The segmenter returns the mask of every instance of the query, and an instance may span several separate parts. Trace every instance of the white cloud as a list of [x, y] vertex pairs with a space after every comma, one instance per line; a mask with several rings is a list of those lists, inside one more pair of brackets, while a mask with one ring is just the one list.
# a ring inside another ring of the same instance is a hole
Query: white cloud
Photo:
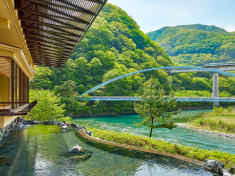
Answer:
[[225, 27], [225, 30], [229, 32], [231, 32], [235, 31], [235, 25], [229, 25]]

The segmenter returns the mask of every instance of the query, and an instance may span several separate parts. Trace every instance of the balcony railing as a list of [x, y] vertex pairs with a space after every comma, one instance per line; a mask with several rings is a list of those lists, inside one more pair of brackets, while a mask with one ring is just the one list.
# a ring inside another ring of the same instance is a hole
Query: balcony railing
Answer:
[[34, 101], [30, 103], [28, 102], [14, 102], [14, 107], [12, 107], [12, 102], [0, 102], [0, 116], [5, 116], [22, 115], [27, 115], [28, 111], [29, 113], [37, 103], [37, 100]]

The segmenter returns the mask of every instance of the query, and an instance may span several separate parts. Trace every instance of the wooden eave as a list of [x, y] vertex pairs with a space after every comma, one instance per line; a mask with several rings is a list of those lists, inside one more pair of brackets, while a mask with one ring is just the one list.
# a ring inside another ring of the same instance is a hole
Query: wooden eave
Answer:
[[28, 48], [32, 57], [33, 62], [35, 65], [39, 65], [59, 67], [63, 67], [67, 60], [70, 56], [87, 31], [97, 16], [107, 0], [39, 0], [15, 0], [15, 10], [18, 10], [18, 18], [21, 22], [21, 26], [23, 29], [23, 31]]

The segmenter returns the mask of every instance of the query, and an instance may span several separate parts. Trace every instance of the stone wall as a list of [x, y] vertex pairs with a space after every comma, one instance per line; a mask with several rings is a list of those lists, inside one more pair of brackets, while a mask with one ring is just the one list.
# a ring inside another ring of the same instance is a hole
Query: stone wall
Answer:
[[4, 128], [0, 128], [0, 141], [5, 137], [6, 137], [11, 134], [13, 133], [14, 129], [15, 126], [18, 120], [19, 119], [16, 119], [13, 121], [8, 125]]

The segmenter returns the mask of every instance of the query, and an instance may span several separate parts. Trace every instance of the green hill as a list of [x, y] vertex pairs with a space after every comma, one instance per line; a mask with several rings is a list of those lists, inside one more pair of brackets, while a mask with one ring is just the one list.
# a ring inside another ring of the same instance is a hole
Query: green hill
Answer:
[[164, 48], [168, 54], [172, 57], [173, 61], [183, 65], [202, 66], [206, 63], [215, 62], [235, 62], [235, 37], [234, 33], [230, 33], [225, 30], [215, 26], [211, 26], [198, 24], [191, 25], [184, 25], [172, 27], [164, 27], [158, 30], [150, 32], [146, 34], [154, 41], [158, 42], [160, 46]]
[[[164, 66], [169, 65], [174, 65], [171, 59], [166, 53], [157, 43], [152, 41], [149, 37], [142, 32], [136, 22], [124, 11], [116, 6], [110, 4], [106, 4], [95, 21], [66, 64], [62, 69], [41, 67], [37, 67], [36, 70], [35, 78], [31, 80], [30, 87], [34, 89], [51, 89], [62, 96], [62, 102], [66, 104], [67, 113], [74, 114], [115, 113], [126, 113], [134, 112], [133, 107], [133, 102], [98, 102], [100, 103], [89, 102], [89, 106], [80, 108], [74, 104], [76, 100], [72, 100], [77, 94], [81, 94], [95, 86], [115, 77], [139, 70]], [[128, 96], [136, 95], [138, 92], [138, 88], [152, 76], [158, 79], [159, 83], [169, 90], [170, 88], [168, 78], [168, 74], [162, 70], [139, 74], [128, 77], [122, 79], [106, 86], [96, 91], [91, 95]]]
[[[136, 22], [124, 11], [116, 6], [110, 4], [106, 4], [97, 18], [65, 65], [62, 69], [36, 66], [36, 73], [34, 78], [30, 82], [30, 89], [49, 89], [61, 96], [61, 104], [65, 104], [66, 114], [73, 116], [115, 114], [134, 113], [133, 102], [78, 102], [75, 98], [79, 95], [103, 82], [125, 74], [139, 70], [172, 65], [175, 64], [164, 50], [155, 42], [142, 32]], [[162, 70], [158, 70], [129, 76], [107, 85], [92, 93], [91, 95], [108, 96], [133, 96], [138, 94], [138, 89], [142, 87], [146, 81], [152, 77], [156, 79], [166, 90], [170, 90], [168, 74]], [[172, 76], [172, 87], [176, 92], [176, 96], [211, 96], [212, 80], [211, 73], [179, 73]], [[235, 94], [235, 89], [230, 87], [231, 82], [235, 84], [235, 80], [221, 77], [219, 81], [223, 81], [223, 87], [220, 86], [221, 96], [229, 96], [229, 93]], [[182, 102], [178, 104], [179, 107], [192, 106], [210, 106], [210, 103], [201, 102], [191, 103]], [[187, 30], [192, 30], [194, 29], [182, 29], [178, 27], [177, 29], [165, 28], [177, 35], [176, 31]], [[205, 30], [213, 30], [220, 31], [220, 34], [224, 34], [222, 30], [216, 29], [215, 27], [209, 28], [204, 27]], [[170, 36], [165, 30], [162, 30], [165, 36]], [[198, 26], [193, 27], [198, 29]], [[189, 26], [184, 27], [189, 28]]]

